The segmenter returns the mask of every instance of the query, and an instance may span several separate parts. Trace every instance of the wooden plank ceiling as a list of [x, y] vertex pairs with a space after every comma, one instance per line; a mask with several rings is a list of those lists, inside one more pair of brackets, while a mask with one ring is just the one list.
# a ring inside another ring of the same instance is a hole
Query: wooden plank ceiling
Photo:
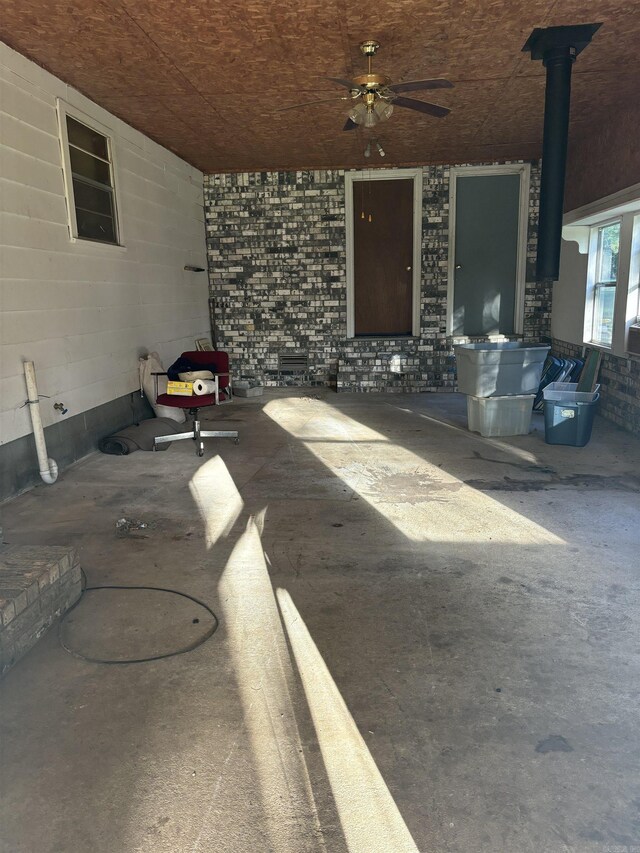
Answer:
[[[352, 0], [259, 0], [191, 0], [187, 3], [165, 0], [2, 0], [3, 40], [121, 118], [205, 172], [449, 163], [537, 157], [541, 152], [544, 70], [520, 50], [533, 28], [602, 21], [603, 26], [575, 64], [571, 119], [573, 134], [612, 117], [640, 96], [640, 18], [638, 0], [384, 0], [365, 6]], [[442, 120], [400, 109], [374, 132], [388, 154], [384, 161], [364, 158], [365, 131], [342, 132], [348, 106], [339, 100], [278, 114], [279, 107], [344, 93], [321, 76], [352, 77], [366, 69], [357, 45], [369, 37], [383, 44], [373, 68], [398, 81], [443, 76], [454, 82], [455, 89], [415, 95], [451, 107], [452, 113]]]

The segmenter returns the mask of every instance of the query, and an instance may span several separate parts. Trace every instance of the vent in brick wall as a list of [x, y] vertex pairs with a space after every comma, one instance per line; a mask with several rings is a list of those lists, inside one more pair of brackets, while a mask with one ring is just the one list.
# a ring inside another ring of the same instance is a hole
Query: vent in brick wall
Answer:
[[309, 371], [309, 358], [307, 354], [301, 353], [281, 353], [278, 357], [278, 369], [279, 377], [295, 375], [307, 378]]

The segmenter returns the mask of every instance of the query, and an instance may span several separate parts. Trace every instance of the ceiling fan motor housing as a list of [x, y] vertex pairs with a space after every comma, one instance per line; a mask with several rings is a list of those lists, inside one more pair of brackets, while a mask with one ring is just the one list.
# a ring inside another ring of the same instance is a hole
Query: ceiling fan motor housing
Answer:
[[362, 88], [369, 90], [377, 90], [386, 87], [391, 83], [391, 79], [387, 76], [371, 73], [366, 74], [355, 77], [352, 82]]

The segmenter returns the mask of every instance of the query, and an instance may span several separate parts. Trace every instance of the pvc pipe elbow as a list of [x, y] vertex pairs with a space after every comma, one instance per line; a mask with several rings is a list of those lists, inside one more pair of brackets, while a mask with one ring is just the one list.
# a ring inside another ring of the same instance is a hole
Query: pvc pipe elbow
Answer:
[[54, 483], [57, 479], [59, 473], [57, 464], [54, 459], [49, 458], [47, 459], [48, 465], [48, 469], [44, 470], [40, 469], [39, 473], [42, 479], [45, 483], [50, 485]]

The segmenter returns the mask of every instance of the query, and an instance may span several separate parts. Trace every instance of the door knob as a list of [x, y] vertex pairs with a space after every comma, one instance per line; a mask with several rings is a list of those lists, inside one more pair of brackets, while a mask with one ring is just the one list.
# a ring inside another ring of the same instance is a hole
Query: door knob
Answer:
[[411, 271], [412, 267], [411, 266], [407, 266], [406, 269], [407, 271]]
[[456, 270], [458, 270], [462, 269], [462, 264], [456, 264], [455, 267]]

